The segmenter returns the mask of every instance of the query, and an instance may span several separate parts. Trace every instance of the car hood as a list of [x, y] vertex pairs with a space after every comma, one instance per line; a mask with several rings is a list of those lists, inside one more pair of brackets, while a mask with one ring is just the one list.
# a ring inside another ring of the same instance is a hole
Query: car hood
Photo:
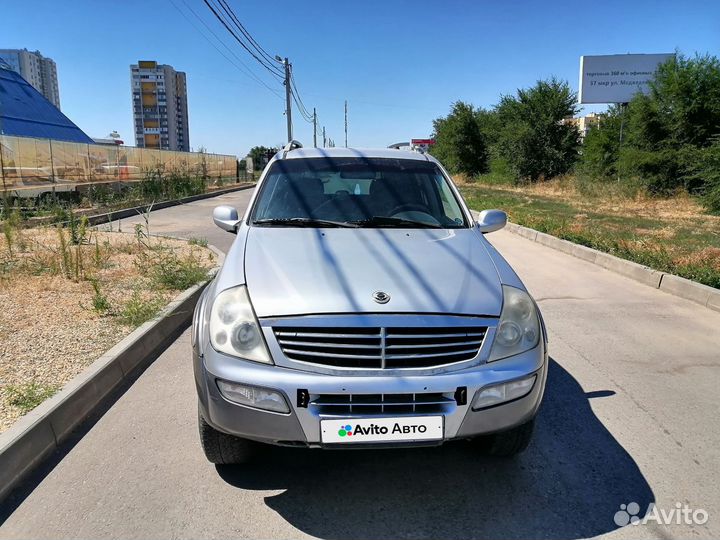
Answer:
[[[245, 252], [245, 276], [249, 294], [258, 318], [308, 314], [345, 313], [435, 313], [499, 316], [502, 305], [502, 289], [497, 271], [475, 229], [370, 229], [251, 227], [248, 234]], [[383, 305], [372, 299], [375, 291], [382, 291], [390, 295], [390, 300]]]

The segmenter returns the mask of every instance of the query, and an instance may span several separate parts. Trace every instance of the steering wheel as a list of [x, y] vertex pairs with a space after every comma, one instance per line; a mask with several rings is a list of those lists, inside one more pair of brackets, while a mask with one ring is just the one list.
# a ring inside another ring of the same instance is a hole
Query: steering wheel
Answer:
[[428, 207], [422, 204], [416, 203], [407, 203], [405, 204], [399, 205], [392, 209], [389, 213], [390, 217], [402, 212], [415, 211], [424, 213], [430, 215]]

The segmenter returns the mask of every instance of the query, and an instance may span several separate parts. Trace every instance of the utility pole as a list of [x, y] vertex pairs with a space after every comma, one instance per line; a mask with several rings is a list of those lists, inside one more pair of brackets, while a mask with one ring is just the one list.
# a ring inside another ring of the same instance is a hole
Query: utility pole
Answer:
[[[283, 59], [285, 78], [284, 82], [286, 98], [286, 109], [287, 131], [288, 142], [292, 141], [293, 138], [292, 133], [291, 101], [291, 83], [290, 79], [291, 75], [291, 66], [287, 57]], [[275, 57], [279, 60], [281, 58]]]
[[323, 133], [323, 148], [325, 148], [327, 143], [326, 135], [325, 126], [323, 126], [322, 135]]
[[[625, 112], [627, 108], [628, 104], [626, 103], [621, 103], [620, 106], [621, 123], [620, 125], [619, 138], [618, 151], [621, 148], [623, 140], [623, 136], [625, 117]], [[618, 168], [618, 176], [617, 180], [620, 181], [620, 172]]]
[[317, 147], [317, 117], [316, 108], [313, 108], [313, 145], [316, 149]]
[[347, 101], [346, 99], [344, 103], [345, 123], [344, 127], [345, 131], [345, 146], [347, 149], [348, 143], [347, 133], [348, 129], [348, 112]]

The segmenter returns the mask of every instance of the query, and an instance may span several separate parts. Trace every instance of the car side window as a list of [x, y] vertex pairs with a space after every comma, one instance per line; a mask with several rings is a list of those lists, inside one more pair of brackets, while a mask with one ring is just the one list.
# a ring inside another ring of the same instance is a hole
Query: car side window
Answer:
[[455, 198], [447, 181], [439, 173], [434, 176], [434, 181], [443, 210], [442, 211], [445, 216], [451, 221], [458, 223], [463, 223], [464, 219], [460, 208], [457, 204]]

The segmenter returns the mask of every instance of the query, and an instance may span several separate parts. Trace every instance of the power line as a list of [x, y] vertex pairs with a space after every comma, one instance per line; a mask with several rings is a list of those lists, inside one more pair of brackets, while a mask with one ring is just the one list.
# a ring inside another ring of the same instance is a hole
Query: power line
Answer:
[[303, 102], [298, 90], [294, 75], [293, 75], [291, 71], [291, 83], [293, 91], [293, 97], [302, 115], [306, 121], [311, 122], [313, 121], [313, 115], [308, 111]]
[[[307, 109], [298, 90], [296, 82], [291, 70], [292, 66], [289, 62], [287, 57], [283, 59], [278, 56], [273, 57], [268, 51], [263, 48], [241, 22], [227, 0], [203, 0], [215, 17], [241, 46], [266, 70], [272, 75], [283, 82], [285, 89], [286, 111], [288, 130], [288, 140], [292, 139], [293, 125], [291, 111], [291, 102], [295, 103], [300, 114], [306, 122], [316, 125], [317, 116], [314, 108], [312, 115]], [[231, 27], [238, 29], [239, 33]], [[282, 65], [282, 70], [278, 65]]]
[[282, 74], [276, 71], [276, 67], [268, 64], [254, 53], [227, 23], [225, 19], [215, 8], [208, 0], [203, 0], [207, 7], [211, 10], [214, 15], [232, 36], [255, 60], [270, 73], [280, 79], [282, 79]]
[[297, 106], [300, 113], [304, 120], [308, 122], [308, 123], [312, 123], [313, 122], [313, 118], [312, 114], [305, 112], [302, 107], [301, 104], [296, 97], [294, 93], [292, 93], [292, 96], [293, 100]]
[[308, 112], [304, 104], [300, 98], [294, 79], [291, 74], [291, 78], [292, 96], [293, 100], [296, 104], [300, 113], [304, 120], [305, 120], [309, 123], [313, 123], [313, 115]]
[[[231, 8], [222, 0], [212, 0], [212, 5], [206, 0], [205, 2], [214, 14], [231, 34], [252, 57], [257, 61], [266, 69], [277, 76], [282, 77], [282, 72], [278, 66], [274, 65], [272, 59], [269, 63], [264, 57], [258, 57], [248, 46], [243, 37], [250, 34], [243, 28], [241, 32], [242, 36], [240, 36], [228, 26], [228, 19], [216, 10], [217, 7], [216, 2], [220, 2], [220, 8], [228, 15], [230, 24], [239, 28], [232, 18], [237, 19]], [[250, 45], [257, 50], [252, 44], [253, 38], [250, 36]]]
[[247, 30], [238, 18], [233, 10], [225, 0], [219, 0], [220, 4], [222, 5], [224, 10], [231, 18], [235, 24], [255, 49], [257, 51], [267, 59], [271, 64], [274, 62], [281, 63], [281, 62], [268, 53], [253, 37]]
[[293, 91], [293, 98], [298, 107], [299, 110], [304, 118], [309, 121], [312, 121], [312, 114], [306, 109], [304, 105], [300, 99], [296, 94], [296, 89], [293, 84], [294, 93]]
[[313, 119], [312, 116], [307, 117], [305, 114], [303, 114], [301, 110], [297, 100], [296, 101], [295, 97], [293, 93], [293, 100], [298, 107], [298, 109], [299, 111], [300, 109], [302, 118], [307, 122], [311, 124], [313, 123]]
[[191, 25], [209, 43], [229, 62], [245, 75], [268, 90], [282, 100], [282, 97], [280, 93], [266, 84], [263, 80], [253, 73], [250, 69], [207, 24], [192, 8], [185, 0], [181, 0], [187, 8], [207, 29], [215, 38], [240, 64], [239, 65], [224, 53], [187, 15], [173, 0], [169, 1], [175, 8]]
[[[271, 72], [282, 77], [283, 71], [276, 63], [279, 61], [274, 59], [256, 41], [245, 28], [239, 20], [230, 6], [223, 0], [211, 0], [215, 6], [219, 5], [228, 17], [223, 16], [223, 20], [241, 31], [239, 36], [233, 32], [235, 38], [239, 38], [241, 43], [248, 52], [262, 65]], [[260, 56], [256, 55], [248, 46], [248, 45], [257, 52]]]

